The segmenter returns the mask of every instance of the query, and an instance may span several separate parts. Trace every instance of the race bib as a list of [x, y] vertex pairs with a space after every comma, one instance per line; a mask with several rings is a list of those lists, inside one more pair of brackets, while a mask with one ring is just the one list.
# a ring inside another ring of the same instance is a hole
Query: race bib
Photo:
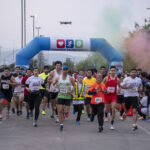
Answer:
[[107, 93], [114, 93], [115, 91], [115, 87], [108, 87], [107, 91], [109, 92]]
[[96, 103], [101, 103], [102, 101], [102, 97], [96, 97], [95, 100]]
[[60, 93], [65, 94], [67, 94], [67, 89], [61, 88], [60, 91]]
[[38, 91], [40, 88], [36, 86], [33, 86], [33, 90], [36, 91]]
[[9, 88], [9, 84], [2, 84], [2, 87], [4, 90], [8, 90]]

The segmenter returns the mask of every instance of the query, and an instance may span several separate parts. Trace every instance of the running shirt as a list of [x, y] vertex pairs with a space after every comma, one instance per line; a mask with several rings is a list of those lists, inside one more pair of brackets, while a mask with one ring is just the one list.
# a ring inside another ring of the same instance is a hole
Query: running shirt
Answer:
[[107, 89], [107, 93], [108, 91], [107, 95], [112, 96], [116, 95], [117, 93], [117, 84], [118, 80], [116, 76], [114, 80], [110, 78], [112, 77], [108, 76], [107, 83], [105, 84]]
[[3, 75], [1, 77], [1, 81], [0, 88], [2, 92], [7, 92], [12, 93], [12, 86], [6, 83], [6, 82], [11, 80], [12, 75], [7, 76], [7, 77]]
[[[57, 73], [56, 68], [54, 71], [54, 75], [52, 79], [53, 82], [58, 76], [59, 76], [61, 75]], [[58, 92], [59, 91], [58, 86], [58, 84], [55, 85], [56, 91], [54, 92]], [[50, 86], [50, 92], [53, 92], [52, 88]]]
[[147, 107], [148, 96], [144, 96], [140, 101], [140, 103], [143, 107]]
[[90, 87], [89, 91], [93, 92], [97, 90], [100, 90], [100, 92], [96, 94], [92, 95], [91, 102], [91, 104], [95, 104], [104, 103], [104, 93], [101, 91], [103, 90], [107, 89], [106, 88], [104, 84], [105, 83], [99, 83], [101, 84], [95, 83]]
[[124, 89], [123, 89], [117, 85], [117, 95], [124, 95]]
[[26, 84], [29, 85], [29, 90], [30, 88], [31, 92], [38, 91], [40, 90], [41, 86], [44, 82], [42, 78], [40, 77], [30, 76], [32, 77], [30, 77], [26, 80]]
[[128, 87], [132, 85], [133, 85], [133, 88], [129, 89], [124, 89], [124, 97], [138, 97], [139, 96], [138, 89], [139, 87], [142, 83], [141, 79], [137, 77], [136, 78], [126, 77], [121, 84], [123, 86], [127, 86]]
[[71, 91], [71, 87], [72, 85], [70, 80], [70, 76], [68, 74], [65, 80], [63, 80], [62, 75], [60, 75], [58, 83], [59, 92], [58, 93], [58, 98], [63, 99], [72, 99], [72, 95], [67, 93]]
[[[45, 74], [45, 72], [42, 73], [38, 76], [41, 77], [43, 80], [44, 82], [45, 80], [49, 75], [49, 73], [47, 74]], [[45, 89], [42, 85], [41, 88], [43, 91]]]
[[85, 93], [85, 97], [90, 97], [91, 98], [93, 96], [89, 95], [88, 96], [88, 92], [90, 88], [90, 86], [94, 84], [95, 82], [96, 84], [96, 79], [93, 77], [92, 76], [89, 80], [86, 76], [83, 80], [83, 82], [85, 85], [85, 91], [86, 89]]
[[23, 77], [19, 78], [20, 77], [16, 77], [15, 79], [18, 84], [19, 82], [20, 85], [15, 86], [14, 91], [14, 93], [19, 93], [24, 92], [24, 89], [21, 85], [21, 84], [22, 81]]

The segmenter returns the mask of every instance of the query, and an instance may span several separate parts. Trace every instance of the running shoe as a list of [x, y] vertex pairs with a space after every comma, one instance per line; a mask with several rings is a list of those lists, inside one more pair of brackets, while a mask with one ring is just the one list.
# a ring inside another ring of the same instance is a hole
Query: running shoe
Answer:
[[148, 122], [150, 122], [150, 117], [149, 117], [145, 120]]
[[56, 116], [56, 123], [59, 123], [59, 118], [60, 117]]
[[35, 127], [37, 127], [37, 120], [34, 120], [33, 125]]
[[62, 123], [60, 126], [60, 131], [63, 131], [63, 127], [64, 128]]
[[76, 121], [76, 124], [79, 125], [80, 125], [80, 121]]
[[114, 130], [115, 129], [113, 125], [111, 125], [110, 128], [110, 130]]
[[82, 114], [85, 114], [84, 108], [82, 111]]
[[104, 122], [108, 122], [108, 117], [105, 117], [104, 120]]
[[91, 121], [90, 117], [88, 117], [87, 120], [89, 123]]
[[101, 127], [103, 126], [99, 127], [99, 132], [102, 132], [103, 131], [103, 127]]
[[41, 114], [43, 115], [46, 115], [45, 109], [44, 111], [43, 109]]
[[120, 120], [124, 120], [122, 116], [119, 117]]
[[94, 120], [94, 115], [91, 115], [90, 120], [92, 123]]
[[140, 120], [144, 120], [144, 118], [142, 117], [137, 118]]
[[132, 128], [133, 132], [134, 131], [138, 129], [138, 127], [135, 123], [135, 126], [133, 123]]

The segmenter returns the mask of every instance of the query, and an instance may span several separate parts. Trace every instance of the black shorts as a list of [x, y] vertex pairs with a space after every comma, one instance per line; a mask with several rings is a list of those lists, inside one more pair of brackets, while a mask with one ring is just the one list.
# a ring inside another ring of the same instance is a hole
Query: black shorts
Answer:
[[122, 95], [117, 95], [117, 103], [121, 104], [124, 103], [125, 103], [124, 96]]
[[71, 100], [69, 99], [62, 99], [58, 98], [58, 100], [57, 104], [59, 105], [60, 104], [61, 105], [70, 106], [71, 102]]
[[2, 98], [7, 100], [7, 102], [11, 102], [11, 101], [13, 94], [9, 92], [6, 92], [0, 91], [0, 99], [2, 99]]
[[44, 94], [44, 96], [48, 99], [50, 99], [50, 92], [49, 92], [46, 90]]
[[132, 105], [133, 110], [134, 109], [137, 109], [138, 105], [138, 97], [125, 97], [125, 106], [126, 110], [129, 110]]
[[24, 95], [24, 101], [29, 103], [29, 95]]
[[58, 92], [50, 92], [50, 98], [52, 99], [56, 99], [58, 95]]
[[40, 89], [40, 91], [42, 98], [44, 97], [45, 93], [45, 89]]
[[86, 97], [84, 101], [85, 106], [86, 105], [90, 105], [91, 103], [91, 98], [90, 97]]

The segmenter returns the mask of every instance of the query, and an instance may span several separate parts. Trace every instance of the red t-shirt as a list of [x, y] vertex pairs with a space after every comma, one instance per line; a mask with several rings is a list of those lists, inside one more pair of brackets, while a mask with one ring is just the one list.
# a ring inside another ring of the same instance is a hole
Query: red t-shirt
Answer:
[[[25, 85], [26, 81], [29, 77], [28, 76], [24, 76], [21, 82], [22, 85]], [[28, 95], [29, 93], [25, 88], [24, 93], [24, 95]]]

